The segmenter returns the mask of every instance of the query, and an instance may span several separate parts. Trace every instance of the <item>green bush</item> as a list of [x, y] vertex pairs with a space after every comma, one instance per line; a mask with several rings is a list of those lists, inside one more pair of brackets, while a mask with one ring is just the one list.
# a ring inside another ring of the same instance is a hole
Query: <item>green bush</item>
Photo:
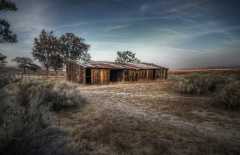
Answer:
[[174, 90], [180, 93], [187, 94], [195, 94], [199, 95], [217, 91], [221, 89], [226, 84], [229, 79], [225, 77], [216, 75], [204, 74], [193, 74], [177, 79], [174, 85]]
[[239, 81], [235, 81], [228, 84], [218, 93], [214, 96], [213, 101], [213, 105], [222, 107], [229, 110], [239, 110], [240, 108], [240, 83]]

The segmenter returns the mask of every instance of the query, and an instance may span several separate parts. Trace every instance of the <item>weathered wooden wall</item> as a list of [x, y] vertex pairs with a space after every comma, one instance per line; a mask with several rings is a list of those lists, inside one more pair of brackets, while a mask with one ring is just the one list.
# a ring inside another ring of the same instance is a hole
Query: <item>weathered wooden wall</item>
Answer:
[[138, 70], [137, 73], [137, 80], [142, 80], [146, 79], [147, 74], [147, 70]]
[[91, 69], [91, 84], [106, 84], [110, 82], [110, 70], [108, 69]]
[[161, 68], [159, 71], [159, 79], [167, 79], [168, 75], [168, 69], [166, 68]]
[[125, 81], [136, 81], [136, 74], [135, 70], [125, 70]]
[[158, 78], [159, 75], [160, 77], [160, 73], [156, 70], [152, 69], [145, 70], [147, 69], [143, 69], [139, 70], [126, 70], [125, 73], [124, 77], [125, 81], [131, 81], [146, 80], [154, 80]]
[[155, 72], [155, 79], [167, 79], [168, 69], [164, 68], [160, 68], [159, 70], [158, 68]]
[[[166, 79], [167, 79], [168, 75], [168, 69], [166, 68], [160, 68], [158, 69], [143, 69], [137, 70], [131, 69], [127, 69], [116, 72], [117, 80], [115, 81], [130, 81], [147, 80]], [[80, 83], [86, 83], [86, 69], [82, 67], [82, 66], [75, 63], [68, 63], [66, 66], [66, 73], [67, 71], [66, 77], [68, 81], [70, 81]], [[111, 69], [107, 69], [91, 68], [91, 84], [107, 84], [112, 81], [110, 81], [110, 75]]]
[[79, 65], [78, 65], [75, 63], [68, 63], [66, 66], [66, 70], [67, 74], [66, 75], [66, 79], [69, 81], [80, 83], [84, 83], [84, 68]]

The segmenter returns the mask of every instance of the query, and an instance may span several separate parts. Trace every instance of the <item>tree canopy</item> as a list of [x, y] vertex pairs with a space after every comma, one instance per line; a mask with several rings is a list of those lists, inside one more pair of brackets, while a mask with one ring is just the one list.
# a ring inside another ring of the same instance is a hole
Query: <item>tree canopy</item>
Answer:
[[50, 66], [55, 70], [53, 71], [57, 72], [58, 69], [62, 69], [64, 65], [64, 63], [62, 55], [60, 53], [56, 53], [51, 56]]
[[129, 63], [138, 63], [141, 61], [137, 58], [136, 58], [135, 54], [136, 56], [136, 54], [130, 51], [118, 51], [117, 53], [117, 57], [115, 61], [117, 63], [122, 63], [120, 64]]
[[[13, 33], [10, 29], [10, 24], [5, 20], [0, 18], [0, 43], [9, 42], [17, 42], [17, 38], [16, 34]], [[5, 0], [0, 0], [0, 11], [16, 11], [17, 9], [16, 5], [15, 4], [15, 3]]]
[[89, 62], [91, 57], [89, 53], [88, 54], [89, 45], [84, 42], [84, 39], [74, 35], [73, 33], [67, 33], [63, 35], [59, 38], [55, 36], [54, 36], [53, 32], [48, 32], [44, 30], [40, 33], [39, 37], [34, 39], [33, 51], [32, 52], [33, 57], [41, 63], [43, 64], [47, 71], [47, 73], [50, 67], [56, 71], [59, 69], [63, 68], [64, 64], [65, 64], [69, 61], [73, 61], [83, 63]]
[[44, 30], [42, 30], [42, 31], [39, 36], [39, 37], [34, 39], [33, 51], [32, 52], [33, 57], [41, 63], [42, 63], [45, 68], [46, 68], [48, 74], [48, 72], [50, 67], [52, 67], [55, 69], [59, 68], [57, 66], [61, 67], [61, 65], [57, 64], [56, 61], [60, 63], [59, 59], [62, 59], [59, 47], [60, 47], [57, 37], [54, 36], [52, 31], [50, 32], [48, 32]]
[[90, 46], [83, 41], [85, 41], [84, 39], [74, 35], [73, 33], [65, 33], [65, 34], [61, 36], [59, 40], [60, 40], [61, 48], [64, 57], [64, 61], [65, 63], [70, 60], [74, 61], [78, 61], [82, 63], [86, 63], [86, 62], [90, 61], [91, 56], [90, 55], [88, 52]]
[[16, 4], [10, 1], [4, 0], [0, 0], [0, 11], [3, 10], [11, 10], [16, 11], [17, 9], [16, 5], [14, 5]]

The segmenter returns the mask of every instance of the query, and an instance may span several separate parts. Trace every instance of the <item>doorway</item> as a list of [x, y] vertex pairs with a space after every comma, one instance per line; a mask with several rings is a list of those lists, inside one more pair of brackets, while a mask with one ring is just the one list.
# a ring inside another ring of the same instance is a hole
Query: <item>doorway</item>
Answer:
[[91, 84], [91, 69], [86, 69], [86, 76], [85, 74], [86, 78], [86, 84]]
[[153, 79], [151, 80], [155, 80], [156, 78], [156, 70], [153, 70]]
[[123, 78], [123, 70], [110, 70], [110, 81], [113, 82], [121, 81]]

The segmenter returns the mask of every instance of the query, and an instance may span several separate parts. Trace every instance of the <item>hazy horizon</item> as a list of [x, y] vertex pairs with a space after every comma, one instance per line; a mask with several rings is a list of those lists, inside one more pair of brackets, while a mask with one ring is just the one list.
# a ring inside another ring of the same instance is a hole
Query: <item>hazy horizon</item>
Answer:
[[13, 0], [19, 9], [15, 12], [5, 12], [0, 14], [2, 16], [10, 22], [12, 30], [18, 35], [18, 43], [14, 44], [0, 44], [1, 53], [9, 57], [9, 60], [17, 56], [27, 56], [31, 57], [31, 51], [34, 37], [37, 37], [42, 29], [50, 31], [53, 30], [55, 35], [59, 36], [67, 32], [71, 32], [85, 39], [91, 46], [89, 51], [93, 60], [97, 60], [114, 61], [117, 51], [129, 50], [134, 52], [138, 58], [144, 62], [150, 62], [172, 68], [187, 68], [215, 66], [240, 66], [240, 22], [239, 18], [240, 12], [239, 8], [240, 2], [236, 0], [231, 0], [227, 1], [223, 0], [155, 0], [104, 0], [100, 1], [96, 0], [70, 0], [66, 1], [62, 0], [54, 0], [50, 1], [44, 0], [40, 1], [34, 0]]

